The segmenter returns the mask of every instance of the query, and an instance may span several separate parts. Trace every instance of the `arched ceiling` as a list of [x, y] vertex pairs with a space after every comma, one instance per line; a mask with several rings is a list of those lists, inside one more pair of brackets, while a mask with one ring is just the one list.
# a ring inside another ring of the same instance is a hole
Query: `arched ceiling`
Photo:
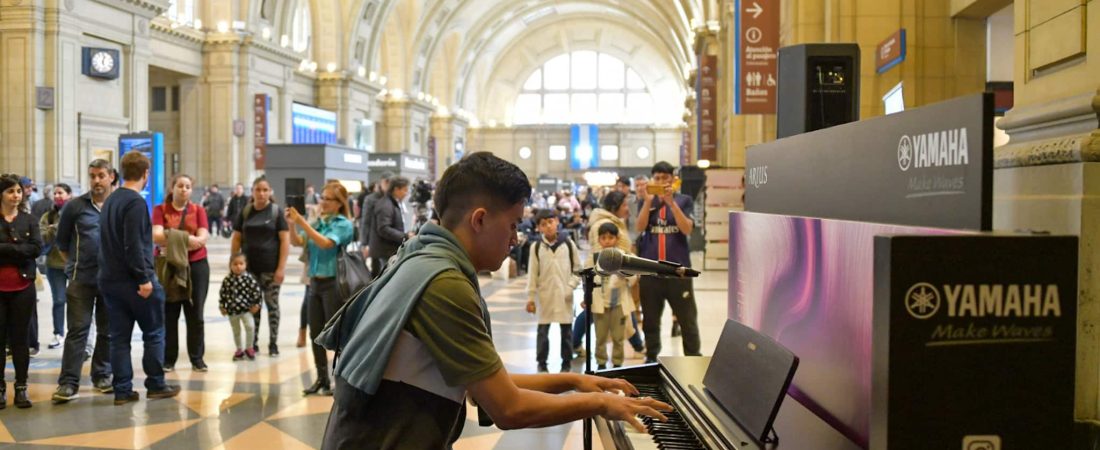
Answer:
[[[531, 69], [542, 63], [537, 46], [524, 45], [524, 39], [544, 39], [548, 35], [538, 30], [549, 27], [568, 28], [570, 23], [584, 21], [597, 30], [603, 28], [601, 21], [618, 30], [614, 36], [626, 42], [614, 42], [622, 49], [645, 48], [647, 53], [661, 55], [660, 65], [683, 80], [684, 72], [695, 64], [692, 46], [695, 30], [718, 18], [718, 0], [236, 0], [240, 13], [252, 24], [265, 1], [276, 2], [279, 17], [275, 18], [277, 33], [284, 33], [290, 10], [299, 1], [309, 2], [313, 22], [313, 37], [311, 57], [325, 67], [330, 63], [354, 77], [360, 67], [388, 78], [388, 88], [399, 89], [414, 95], [421, 92], [431, 94], [448, 107], [478, 108], [477, 92], [487, 92], [494, 71], [505, 59], [519, 57], [531, 59]], [[568, 50], [571, 43], [564, 32], [558, 49]], [[656, 63], [636, 60], [633, 65]], [[623, 60], [631, 64], [628, 50]]]

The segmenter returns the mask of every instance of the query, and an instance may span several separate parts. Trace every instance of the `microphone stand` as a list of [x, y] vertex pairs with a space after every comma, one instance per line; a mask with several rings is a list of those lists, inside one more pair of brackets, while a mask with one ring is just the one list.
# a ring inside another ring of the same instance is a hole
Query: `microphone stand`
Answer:
[[[593, 293], [596, 286], [595, 282], [597, 274], [594, 266], [583, 270], [576, 273], [581, 277], [584, 291], [584, 298], [583, 303], [584, 307], [585, 325], [585, 349], [586, 357], [584, 374], [594, 374], [591, 367], [592, 355], [592, 332], [591, 328], [592, 320], [592, 311]], [[583, 424], [583, 428], [584, 450], [592, 450], [592, 427], [593, 423], [591, 418], [585, 418]]]

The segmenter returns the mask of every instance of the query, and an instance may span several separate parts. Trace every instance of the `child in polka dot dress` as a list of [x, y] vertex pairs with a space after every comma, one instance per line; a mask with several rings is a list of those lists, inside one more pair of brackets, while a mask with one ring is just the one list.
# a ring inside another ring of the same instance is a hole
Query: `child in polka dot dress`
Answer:
[[259, 310], [262, 297], [260, 286], [256, 279], [246, 271], [247, 262], [244, 253], [237, 253], [231, 257], [230, 266], [231, 271], [223, 281], [220, 291], [219, 309], [223, 316], [228, 316], [232, 327], [236, 348], [233, 360], [238, 361], [246, 357], [250, 360], [255, 360], [255, 352], [251, 344], [254, 340], [255, 326], [252, 314]]

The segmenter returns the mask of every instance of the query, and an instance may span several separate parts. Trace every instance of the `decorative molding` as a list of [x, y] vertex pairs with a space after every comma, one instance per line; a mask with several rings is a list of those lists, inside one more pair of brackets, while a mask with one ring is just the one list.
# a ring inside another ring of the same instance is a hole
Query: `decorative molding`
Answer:
[[286, 48], [281, 47], [262, 39], [257, 39], [253, 36], [246, 36], [243, 40], [241, 45], [255, 49], [257, 54], [271, 60], [282, 62], [288, 65], [295, 67], [305, 58], [305, 54], [292, 51]]
[[167, 20], [158, 19], [153, 20], [150, 27], [153, 32], [153, 37], [173, 42], [198, 49], [205, 40], [205, 33], [186, 26], [180, 26], [173, 28]]
[[994, 168], [1006, 168], [1084, 162], [1100, 162], [1100, 130], [1090, 133], [1014, 144], [1010, 143], [994, 149]]
[[123, 117], [97, 116], [85, 113], [81, 113], [79, 117], [79, 121], [81, 129], [86, 130], [93, 130], [108, 131], [112, 132], [120, 129], [129, 130], [130, 124], [130, 119]]
[[94, 0], [102, 4], [131, 12], [147, 19], [152, 19], [164, 13], [169, 6], [168, 0]]
[[1011, 110], [996, 125], [1010, 135], [1009, 143], [994, 150], [994, 167], [999, 168], [1100, 161], [1100, 91], [1057, 99], [1041, 104], [1018, 107]]

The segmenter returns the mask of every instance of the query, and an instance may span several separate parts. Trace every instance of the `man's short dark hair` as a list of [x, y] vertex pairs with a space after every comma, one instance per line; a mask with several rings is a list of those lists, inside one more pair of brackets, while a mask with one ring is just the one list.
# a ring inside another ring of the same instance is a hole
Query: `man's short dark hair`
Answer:
[[[487, 206], [498, 209], [506, 209], [524, 202], [530, 197], [531, 187], [528, 178], [519, 167], [488, 152], [475, 152], [468, 155], [446, 170], [437, 185], [434, 197], [435, 207], [442, 224], [448, 228], [455, 225], [467, 211], [477, 206]], [[488, 201], [489, 205], [479, 204]]]
[[534, 222], [536, 226], [541, 226], [542, 222], [546, 220], [554, 219], [558, 218], [557, 214], [551, 209], [543, 209], [536, 212], [534, 218]]
[[123, 156], [121, 163], [122, 178], [126, 181], [139, 181], [150, 167], [150, 159], [140, 152], [134, 151], [130, 151]]
[[389, 183], [388, 190], [386, 193], [391, 195], [397, 189], [409, 186], [411, 181], [407, 178], [399, 176], [389, 178]]
[[598, 227], [598, 232], [597, 236], [602, 236], [608, 234], [618, 237], [619, 235], [619, 228], [613, 223], [609, 222], [605, 222]]
[[675, 175], [675, 168], [669, 163], [664, 161], [660, 161], [653, 166], [651, 170], [651, 174], [664, 173], [670, 175]]

